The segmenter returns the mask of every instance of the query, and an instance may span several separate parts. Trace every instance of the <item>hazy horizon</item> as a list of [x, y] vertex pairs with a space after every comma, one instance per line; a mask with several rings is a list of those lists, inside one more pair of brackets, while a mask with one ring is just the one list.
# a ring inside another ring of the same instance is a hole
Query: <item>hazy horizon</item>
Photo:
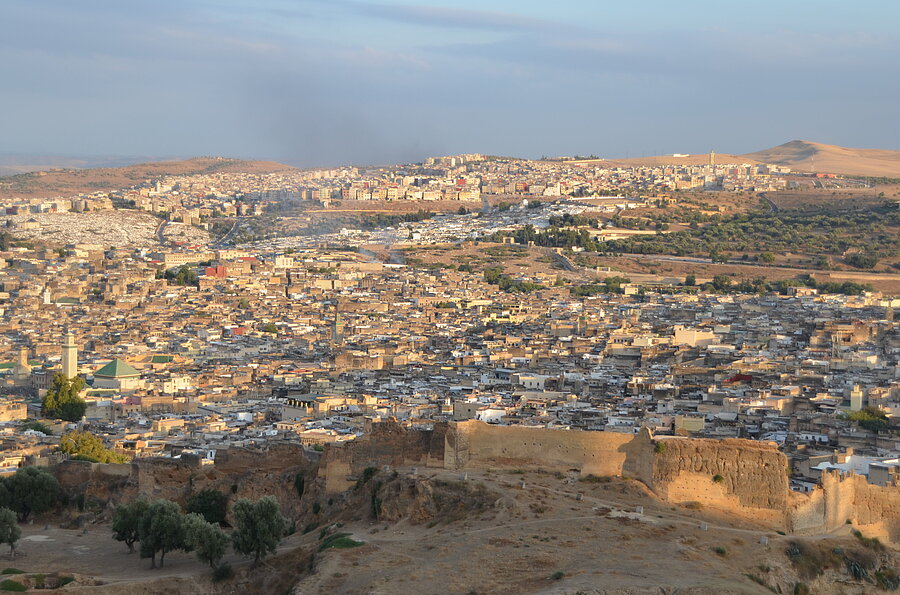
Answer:
[[401, 3], [346, 0], [265, 0], [255, 3], [164, 0], [143, 6], [98, 0], [80, 2], [12, 0], [4, 4], [0, 28], [6, 59], [0, 66], [5, 83], [0, 92], [1, 153], [82, 157], [115, 157], [216, 155], [280, 161], [301, 166], [416, 162], [428, 156], [475, 152], [530, 158], [578, 154], [620, 158], [681, 153], [749, 153], [796, 139], [853, 147], [895, 149], [900, 127], [897, 68], [900, 46], [896, 29], [900, 6], [869, 1], [849, 5], [837, 1], [759, 2], [750, 8], [706, 1], [644, 2], [641, 6], [565, 1], [551, 5], [505, 0]]

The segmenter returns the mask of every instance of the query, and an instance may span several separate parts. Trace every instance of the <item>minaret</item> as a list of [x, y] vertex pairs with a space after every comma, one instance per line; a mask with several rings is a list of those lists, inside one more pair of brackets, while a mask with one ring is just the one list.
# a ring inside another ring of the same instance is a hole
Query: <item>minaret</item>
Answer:
[[715, 153], [712, 149], [709, 154], [709, 166], [711, 167], [715, 167]]
[[342, 344], [343, 340], [343, 335], [344, 325], [341, 319], [339, 311], [339, 302], [335, 299], [334, 308], [334, 317], [332, 323], [331, 336], [333, 345], [338, 346]]
[[62, 373], [68, 378], [74, 378], [78, 374], [77, 360], [78, 354], [74, 336], [71, 331], [66, 334], [62, 347]]

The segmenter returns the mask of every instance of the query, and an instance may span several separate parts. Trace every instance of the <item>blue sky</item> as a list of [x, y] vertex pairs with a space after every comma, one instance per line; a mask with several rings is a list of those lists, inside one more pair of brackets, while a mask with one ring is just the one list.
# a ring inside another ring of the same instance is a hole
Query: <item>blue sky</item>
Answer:
[[1, 0], [0, 11], [0, 152], [84, 155], [220, 155], [281, 160], [300, 165], [412, 162], [430, 155], [476, 152], [531, 157], [580, 153], [614, 157], [683, 152], [750, 152], [797, 138], [850, 146], [900, 149], [900, 3], [889, 0], [762, 0], [752, 3], [701, 0], [612, 2], [601, 0], [533, 2], [519, 0], [372, 2], [361, 0], [153, 0]]

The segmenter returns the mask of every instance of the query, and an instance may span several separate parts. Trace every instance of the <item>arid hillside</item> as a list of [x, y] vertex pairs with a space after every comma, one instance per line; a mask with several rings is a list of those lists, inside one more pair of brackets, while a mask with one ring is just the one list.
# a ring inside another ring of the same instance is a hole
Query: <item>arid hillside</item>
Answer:
[[796, 170], [813, 172], [834, 173], [852, 175], [886, 177], [900, 177], [900, 151], [890, 150], [849, 148], [801, 140], [794, 140], [775, 147], [740, 156], [762, 162], [788, 166]]
[[213, 157], [203, 157], [180, 161], [146, 163], [114, 168], [76, 169], [58, 169], [32, 172], [0, 178], [0, 199], [16, 197], [49, 197], [64, 196], [101, 191], [111, 191], [134, 185], [149, 179], [165, 175], [192, 175], [217, 172], [245, 173], [267, 173], [291, 170], [291, 166], [269, 161], [250, 161]]

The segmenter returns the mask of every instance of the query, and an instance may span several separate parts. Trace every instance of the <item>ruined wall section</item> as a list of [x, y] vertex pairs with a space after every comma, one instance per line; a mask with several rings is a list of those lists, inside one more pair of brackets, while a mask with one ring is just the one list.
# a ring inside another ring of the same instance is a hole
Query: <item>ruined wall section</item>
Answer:
[[308, 472], [311, 465], [298, 444], [272, 445], [265, 450], [235, 449], [219, 450], [216, 465], [203, 465], [197, 456], [185, 455], [178, 459], [162, 458], [138, 459], [129, 464], [103, 464], [69, 460], [51, 468], [64, 492], [72, 502], [83, 497], [86, 509], [107, 517], [116, 506], [142, 496], [150, 499], [163, 498], [175, 501], [184, 506], [192, 494], [208, 488], [223, 492], [233, 500], [240, 498], [256, 499], [264, 495], [275, 495], [286, 514], [291, 515], [295, 510], [298, 498], [292, 483], [296, 474]]
[[436, 423], [431, 429], [407, 429], [394, 420], [390, 420], [380, 423], [374, 424], [370, 433], [359, 439], [338, 445], [327, 445], [320, 461], [319, 477], [324, 479], [326, 493], [339, 493], [354, 485], [356, 478], [366, 467], [400, 466], [443, 467], [445, 458], [445, 436], [448, 430], [447, 423]]

